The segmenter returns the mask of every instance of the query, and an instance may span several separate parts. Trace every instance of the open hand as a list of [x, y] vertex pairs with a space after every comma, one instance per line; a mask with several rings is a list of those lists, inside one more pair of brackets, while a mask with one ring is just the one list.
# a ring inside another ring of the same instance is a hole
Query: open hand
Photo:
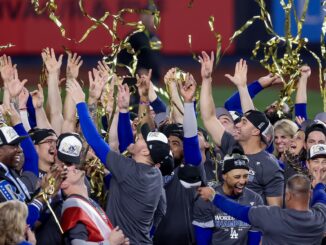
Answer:
[[55, 74], [59, 75], [62, 62], [63, 55], [61, 54], [58, 59], [57, 61], [55, 54], [55, 53], [53, 48], [49, 49], [48, 47], [44, 49], [41, 54], [43, 61], [49, 74]]
[[77, 53], [75, 53], [72, 55], [69, 51], [68, 53], [68, 58], [67, 62], [66, 75], [67, 79], [77, 79], [79, 72], [79, 70], [82, 64], [83, 64], [83, 60], [81, 60], [81, 56], [78, 56]]
[[129, 105], [130, 101], [130, 97], [129, 86], [126, 84], [122, 84], [124, 85], [118, 85], [118, 106], [121, 112], [128, 112]]
[[198, 57], [201, 64], [201, 75], [203, 80], [207, 80], [211, 79], [213, 69], [214, 59], [214, 54], [213, 50], [211, 53], [211, 57], [204, 51], [202, 51], [202, 56], [200, 56]]
[[11, 80], [13, 80], [12, 79], [14, 75], [14, 67], [16, 67], [12, 65], [11, 57], [4, 54], [4, 55], [0, 57], [0, 70], [1, 76], [5, 84]]
[[22, 91], [24, 87], [27, 82], [27, 79], [25, 79], [22, 81], [20, 81], [18, 77], [18, 73], [17, 68], [14, 68], [13, 71], [14, 71], [12, 79], [8, 81], [7, 86], [9, 93], [11, 97], [11, 98], [15, 98], [15, 97], [19, 96], [19, 95]]
[[240, 61], [236, 63], [234, 76], [232, 76], [229, 74], [225, 74], [226, 77], [230, 79], [230, 81], [238, 87], [241, 87], [246, 86], [247, 80], [247, 72], [248, 68], [245, 60], [241, 59], [240, 60]]
[[88, 73], [89, 79], [89, 86], [90, 84], [89, 91], [89, 96], [92, 100], [96, 101], [100, 98], [104, 87], [106, 82], [105, 79], [102, 79], [98, 70], [97, 69], [93, 69], [93, 72], [89, 71]]
[[71, 80], [67, 86], [67, 92], [69, 92], [72, 98], [76, 104], [83, 102], [85, 102], [85, 94], [82, 89], [79, 83], [74, 79], [75, 80]]

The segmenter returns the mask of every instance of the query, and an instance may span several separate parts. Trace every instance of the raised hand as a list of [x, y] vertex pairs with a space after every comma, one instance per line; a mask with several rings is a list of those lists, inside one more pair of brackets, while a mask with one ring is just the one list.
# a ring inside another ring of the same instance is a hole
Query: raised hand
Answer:
[[203, 80], [207, 80], [211, 79], [213, 69], [214, 61], [214, 54], [213, 50], [211, 53], [211, 57], [209, 57], [209, 56], [206, 52], [202, 51], [202, 56], [200, 56], [198, 57], [201, 64], [201, 75]]
[[12, 79], [7, 82], [7, 86], [9, 93], [11, 97], [11, 98], [15, 98], [15, 97], [19, 96], [19, 95], [22, 91], [24, 87], [27, 82], [27, 79], [25, 79], [22, 81], [19, 80], [18, 76], [18, 72], [16, 68], [14, 66], [13, 71], [14, 71]]
[[67, 86], [67, 92], [69, 92], [72, 98], [76, 104], [83, 102], [85, 102], [85, 94], [82, 89], [79, 83], [74, 79], [75, 80], [71, 80]]
[[295, 119], [296, 123], [301, 127], [302, 123], [305, 121], [305, 118], [300, 116], [296, 116]]
[[110, 75], [111, 71], [111, 70], [107, 64], [102, 60], [103, 61], [98, 61], [97, 70], [98, 70], [101, 77], [106, 78], [107, 81]]
[[311, 73], [311, 68], [309, 66], [305, 65], [301, 67], [300, 70], [301, 74], [301, 78], [309, 79], [308, 78], [310, 77]]
[[240, 61], [236, 63], [234, 76], [232, 76], [229, 74], [225, 74], [225, 78], [226, 77], [234, 84], [238, 87], [241, 87], [246, 86], [247, 82], [247, 72], [248, 68], [245, 60], [241, 59], [240, 60]]
[[58, 59], [57, 61], [55, 54], [55, 53], [53, 48], [49, 49], [50, 48], [46, 48], [42, 51], [41, 55], [44, 63], [49, 74], [54, 74], [59, 75], [62, 62], [63, 55], [61, 54]]
[[284, 85], [284, 83], [280, 77], [277, 75], [269, 74], [266, 76], [260, 77], [258, 80], [258, 81], [263, 88], [265, 88], [269, 87], [273, 85], [277, 85], [279, 84]]
[[313, 189], [318, 183], [322, 183], [325, 184], [326, 182], [326, 167], [324, 166], [318, 166], [310, 171], [312, 174], [312, 180], [311, 185], [312, 183]]
[[51, 166], [49, 173], [42, 178], [41, 183], [41, 190], [45, 193], [46, 193], [48, 197], [52, 197], [56, 195], [56, 194], [59, 190], [62, 182], [66, 176], [67, 174], [67, 168], [62, 165], [64, 164], [60, 163], [55, 163], [55, 164]]
[[11, 57], [9, 56], [4, 55], [0, 57], [0, 71], [1, 75], [6, 87], [6, 83], [13, 79], [14, 73], [14, 67], [16, 67], [12, 65]]
[[118, 106], [120, 110], [120, 112], [128, 112], [129, 105], [130, 101], [130, 97], [129, 86], [126, 84], [122, 84], [124, 85], [118, 85]]
[[66, 75], [67, 79], [77, 79], [79, 72], [79, 70], [82, 64], [83, 64], [83, 60], [81, 60], [81, 56], [78, 56], [77, 53], [75, 53], [72, 55], [69, 51], [68, 53], [68, 58], [67, 62]]
[[104, 87], [106, 82], [100, 75], [99, 71], [97, 69], [93, 69], [93, 72], [89, 71], [88, 73], [89, 79], [89, 100], [94, 103], [100, 98]]
[[152, 69], [150, 69], [147, 75], [145, 74], [143, 74], [139, 77], [140, 76], [136, 75], [137, 80], [137, 84], [136, 85], [138, 89], [138, 94], [139, 92], [140, 97], [148, 97], [149, 89], [151, 81]]
[[35, 109], [39, 109], [43, 107], [44, 99], [43, 89], [41, 85], [42, 84], [38, 84], [38, 90], [33, 90], [35, 91], [31, 92], [33, 106]]
[[164, 79], [164, 83], [167, 85], [172, 81], [176, 80], [175, 79], [176, 68], [171, 68], [171, 70], [170, 68], [166, 74], [165, 73]]
[[26, 105], [29, 97], [29, 91], [24, 87], [19, 95], [19, 109], [26, 109]]
[[185, 83], [178, 83], [181, 96], [184, 98], [184, 102], [188, 103], [192, 102], [195, 95], [196, 89], [196, 82], [193, 77], [190, 73], [187, 73]]
[[15, 126], [16, 125], [20, 123], [21, 123], [21, 119], [20, 115], [14, 106], [13, 102], [12, 104], [11, 102], [9, 109], [8, 107], [7, 111], [10, 117], [11, 125]]

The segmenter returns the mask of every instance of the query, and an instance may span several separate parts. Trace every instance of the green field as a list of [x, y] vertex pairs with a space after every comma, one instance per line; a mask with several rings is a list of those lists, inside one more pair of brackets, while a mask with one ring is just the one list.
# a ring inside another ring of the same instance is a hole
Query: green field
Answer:
[[[279, 90], [277, 90], [269, 88], [269, 89], [264, 90], [255, 97], [254, 102], [255, 106], [260, 110], [264, 110], [266, 106], [270, 104], [277, 99], [278, 99], [279, 95]], [[308, 117], [312, 119], [319, 112], [323, 111], [323, 104], [320, 92], [316, 91], [309, 91], [308, 94], [308, 104], [307, 108], [308, 112]], [[216, 87], [213, 92], [214, 99], [216, 107], [217, 106], [223, 106], [225, 100], [233, 93], [234, 93], [235, 89], [231, 87]]]
[[[279, 94], [279, 90], [269, 88], [269, 89], [264, 90], [255, 97], [254, 102], [255, 106], [260, 110], [264, 110], [265, 107], [270, 104], [278, 98]], [[311, 119], [319, 112], [323, 110], [321, 94], [317, 91], [313, 90], [308, 92], [308, 105], [307, 107], [308, 111], [308, 115]], [[226, 99], [234, 93], [235, 89], [232, 87], [227, 87], [215, 87], [213, 90], [214, 101], [216, 106], [223, 106]], [[0, 98], [2, 101], [2, 90], [0, 94]], [[30, 92], [35, 88], [29, 88]], [[47, 91], [45, 88], [45, 98]], [[63, 95], [64, 97], [64, 92]]]

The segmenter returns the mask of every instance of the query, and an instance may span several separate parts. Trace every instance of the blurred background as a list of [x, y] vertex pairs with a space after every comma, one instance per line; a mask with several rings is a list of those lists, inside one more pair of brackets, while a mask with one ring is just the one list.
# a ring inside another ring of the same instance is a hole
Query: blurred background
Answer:
[[[270, 38], [261, 22], [256, 22], [241, 35], [234, 43], [230, 44], [229, 39], [247, 20], [260, 13], [259, 5], [253, 0], [190, 0], [157, 0], [156, 4], [161, 16], [161, 22], [159, 28], [154, 34], [162, 43], [162, 49], [157, 54], [159, 65], [159, 86], [164, 86], [163, 79], [164, 75], [169, 68], [177, 66], [183, 70], [191, 72], [199, 83], [200, 81], [200, 66], [192, 57], [192, 53], [199, 54], [203, 50], [207, 51], [216, 50], [216, 40], [208, 25], [209, 16], [215, 16], [215, 31], [222, 35], [222, 49], [223, 55], [220, 63], [214, 71], [214, 93], [216, 105], [222, 106], [225, 100], [234, 92], [234, 88], [223, 75], [227, 73], [233, 74], [235, 62], [240, 58], [245, 58], [249, 63], [248, 82], [256, 80], [261, 76], [267, 75], [267, 71], [262, 68], [258, 62], [250, 59], [252, 50], [258, 40], [266, 41]], [[83, 43], [76, 43], [93, 23], [81, 13], [77, 0], [57, 0], [58, 8], [56, 12], [62, 22], [66, 32], [66, 36], [75, 40], [69, 41], [62, 37], [59, 28], [50, 20], [46, 12], [37, 16], [29, 0], [0, 0], [0, 46], [11, 42], [16, 47], [0, 50], [1, 54], [5, 53], [12, 56], [13, 60], [18, 66], [20, 79], [27, 78], [29, 87], [33, 87], [38, 83], [42, 67], [42, 63], [40, 54], [43, 48], [48, 47], [54, 48], [57, 54], [64, 53], [64, 47], [76, 52], [83, 57], [84, 63], [81, 69], [80, 78], [87, 84], [87, 72], [109, 51], [105, 46], [111, 45], [112, 39], [108, 32], [101, 26], [89, 34], [88, 38]], [[324, 16], [320, 0], [312, 0], [309, 4], [305, 23], [303, 29], [303, 36], [309, 39], [309, 48], [320, 55], [320, 39], [321, 27]], [[107, 10], [113, 15], [123, 8], [132, 8], [137, 9], [146, 8], [149, 3], [145, 0], [91, 0], [84, 3], [86, 12], [96, 18], [102, 17]], [[310, 117], [322, 110], [322, 101], [319, 90], [317, 63], [308, 53], [303, 53], [302, 57], [305, 63], [311, 66], [313, 71], [308, 86], [308, 111]], [[271, 14], [275, 32], [284, 36], [284, 15], [279, 0], [266, 0], [266, 8]], [[278, 98], [279, 88], [275, 87], [261, 92], [255, 99], [255, 104], [260, 110]], [[118, 28], [118, 36], [123, 38], [132, 32], [133, 28], [120, 24]], [[128, 22], [138, 21], [141, 17], [137, 14], [124, 14], [124, 19]], [[302, 12], [304, 0], [294, 0], [298, 17]], [[61, 71], [61, 76], [64, 77], [66, 56]], [[110, 16], [105, 23], [112, 27], [112, 20]], [[188, 35], [192, 35], [192, 48], [188, 42]], [[292, 32], [296, 32], [295, 25], [292, 25]], [[188, 8], [191, 1], [193, 6]], [[41, 5], [47, 1], [40, 1]]]

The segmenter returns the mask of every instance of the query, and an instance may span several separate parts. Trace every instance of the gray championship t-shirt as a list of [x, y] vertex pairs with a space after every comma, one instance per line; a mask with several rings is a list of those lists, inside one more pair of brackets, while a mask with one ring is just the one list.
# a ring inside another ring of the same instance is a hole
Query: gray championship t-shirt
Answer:
[[[207, 202], [200, 198], [195, 202], [194, 208], [193, 219], [193, 224], [200, 227], [213, 229], [213, 235], [211, 244], [218, 245], [247, 245], [247, 234], [249, 230], [252, 230], [250, 225], [242, 221], [236, 219], [220, 210], [211, 202]], [[247, 188], [244, 188], [243, 194], [232, 200], [240, 204], [248, 206], [253, 206], [262, 205], [263, 201], [261, 197], [256, 193]], [[226, 196], [223, 191], [222, 184], [214, 190], [224, 196]]]
[[[246, 155], [249, 160], [249, 179], [247, 187], [252, 190], [259, 194], [263, 199], [266, 204], [266, 197], [274, 197], [283, 196], [284, 184], [284, 178], [283, 171], [280, 167], [275, 157], [264, 150], [258, 153], [250, 155]], [[232, 149], [236, 142], [232, 135], [226, 132], [222, 136], [221, 150], [226, 154], [231, 153]]]
[[298, 211], [291, 209], [282, 209], [276, 206], [260, 206], [251, 208], [249, 212], [249, 219], [252, 225], [263, 232], [263, 244], [266, 245], [320, 245], [321, 243], [326, 226], [326, 204], [317, 203], [308, 211]]
[[123, 231], [126, 237], [130, 238], [130, 244], [152, 244], [150, 237], [150, 230], [152, 226], [155, 212], [158, 206], [160, 199], [165, 201], [165, 193], [163, 187], [163, 182], [161, 173], [159, 169], [146, 164], [134, 162], [135, 160], [122, 156], [116, 152], [110, 151], [107, 157], [107, 166], [112, 175], [110, 186], [110, 192], [106, 209], [107, 215], [114, 226], [119, 226]]

